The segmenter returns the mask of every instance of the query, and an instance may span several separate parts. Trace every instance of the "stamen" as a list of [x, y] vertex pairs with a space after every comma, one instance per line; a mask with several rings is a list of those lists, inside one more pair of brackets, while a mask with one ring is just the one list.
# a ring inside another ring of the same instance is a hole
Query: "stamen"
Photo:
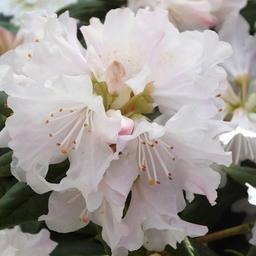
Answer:
[[50, 115], [50, 119], [48, 119], [44, 122], [47, 124], [54, 122], [62, 121], [63, 125], [61, 128], [54, 133], [49, 134], [50, 137], [55, 137], [57, 136], [61, 138], [61, 141], [57, 142], [56, 146], [60, 147], [61, 153], [65, 155], [68, 154], [69, 149], [76, 150], [76, 147], [79, 143], [82, 137], [84, 130], [84, 126], [85, 124], [88, 132], [92, 131], [93, 125], [93, 112], [86, 107], [81, 105], [81, 109], [78, 106], [70, 108], [61, 108], [56, 112], [52, 112]]
[[[152, 185], [160, 184], [157, 173], [156, 165], [155, 161], [158, 161], [165, 174], [166, 177], [170, 180], [172, 180], [172, 175], [162, 157], [160, 153], [164, 153], [171, 157], [171, 161], [175, 161], [176, 159], [172, 152], [170, 151], [174, 149], [174, 147], [169, 145], [163, 141], [161, 140], [152, 140], [152, 142], [146, 134], [143, 134], [138, 137], [137, 154], [138, 152], [138, 166], [140, 171], [146, 172], [146, 173], [148, 177], [148, 182], [151, 186]], [[150, 165], [150, 169], [148, 168], [148, 164], [147, 159], [149, 158]], [[164, 150], [160, 151], [158, 149], [158, 147]], [[151, 173], [153, 174], [153, 178], [152, 179]]]
[[78, 194], [76, 195], [69, 200], [68, 199], [67, 204], [70, 204], [77, 200], [78, 198], [82, 196], [83, 195], [79, 192], [80, 193], [76, 193]]

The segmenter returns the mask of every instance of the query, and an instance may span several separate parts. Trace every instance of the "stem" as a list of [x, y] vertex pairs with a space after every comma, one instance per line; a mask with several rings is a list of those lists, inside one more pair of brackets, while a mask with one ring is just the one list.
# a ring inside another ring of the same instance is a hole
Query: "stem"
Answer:
[[188, 256], [195, 256], [195, 254], [194, 250], [195, 250], [193, 246], [191, 244], [188, 238], [185, 238], [183, 242], [184, 245], [188, 253]]
[[224, 239], [229, 237], [246, 234], [250, 232], [252, 227], [252, 224], [248, 223], [250, 224], [244, 224], [234, 227], [230, 228], [220, 231], [216, 232], [200, 237], [196, 238], [196, 239], [198, 242], [207, 243], [215, 241]]

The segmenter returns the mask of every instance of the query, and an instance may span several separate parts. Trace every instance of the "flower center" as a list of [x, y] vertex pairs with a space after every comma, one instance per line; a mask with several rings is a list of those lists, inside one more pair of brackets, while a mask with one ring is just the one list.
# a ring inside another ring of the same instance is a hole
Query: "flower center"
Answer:
[[226, 95], [220, 95], [225, 102], [228, 113], [226, 117], [226, 120], [231, 120], [235, 111], [239, 109], [244, 109], [242, 110], [248, 113], [256, 111], [256, 107], [255, 98], [256, 97], [255, 93], [253, 93], [249, 94], [249, 87], [251, 82], [250, 77], [248, 74], [244, 74], [236, 77], [235, 82], [235, 87], [233, 87], [229, 86], [225, 94]]
[[107, 82], [98, 82], [94, 77], [92, 80], [93, 84], [94, 92], [97, 95], [102, 97], [104, 106], [106, 111], [110, 109], [116, 110], [120, 110], [123, 115], [132, 119], [144, 117], [145, 115], [153, 113], [155, 109], [154, 101], [151, 95], [154, 88], [152, 83], [146, 84], [144, 91], [136, 95], [132, 91], [129, 86], [125, 85], [117, 92], [111, 93], [109, 91]]
[[138, 153], [138, 166], [139, 170], [147, 174], [148, 181], [150, 185], [160, 184], [159, 177], [158, 179], [159, 173], [159, 168], [169, 180], [172, 180], [172, 175], [166, 163], [168, 163], [165, 158], [169, 159], [171, 165], [176, 159], [174, 153], [173, 154], [174, 147], [169, 145], [160, 139], [156, 140], [150, 140], [147, 134], [143, 134], [138, 137], [137, 155]]

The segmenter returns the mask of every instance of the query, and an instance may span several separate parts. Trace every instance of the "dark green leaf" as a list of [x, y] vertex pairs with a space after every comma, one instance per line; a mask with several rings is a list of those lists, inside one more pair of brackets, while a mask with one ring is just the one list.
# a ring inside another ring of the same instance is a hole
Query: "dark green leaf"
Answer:
[[204, 196], [196, 196], [192, 203], [189, 204], [181, 214], [182, 218], [187, 221], [199, 224], [208, 226], [210, 230], [214, 229], [214, 228], [227, 213], [233, 203], [242, 197], [244, 192], [240, 186], [234, 182], [229, 181], [227, 185], [222, 189], [218, 189], [218, 195], [217, 202], [215, 206], [211, 206], [208, 201]]
[[93, 240], [87, 240], [82, 237], [78, 237], [73, 234], [66, 235], [62, 234], [64, 235], [54, 234], [53, 238], [58, 244], [57, 248], [55, 249], [51, 255], [52, 256], [102, 256], [107, 255], [104, 253], [104, 249], [101, 244]]
[[1, 197], [5, 195], [8, 190], [15, 184], [15, 181], [12, 179], [0, 179], [0, 200], [1, 198]]
[[224, 168], [224, 171], [234, 180], [242, 185], [245, 185], [245, 183], [249, 183], [254, 186], [256, 186], [256, 170], [255, 168], [247, 167], [236, 166], [232, 166], [228, 168]]
[[5, 195], [1, 197], [0, 202], [0, 229], [8, 228], [9, 227], [30, 221], [34, 221], [38, 219], [38, 217], [42, 215], [47, 213], [49, 193], [42, 195], [37, 194], [25, 184], [20, 182], [14, 185]]
[[247, 255], [248, 256], [255, 256], [256, 254], [256, 247], [254, 246], [252, 246], [249, 251]]
[[107, 12], [111, 9], [117, 8], [120, 7], [125, 6], [127, 1], [125, 0], [79, 0], [79, 2], [64, 9], [63, 9], [58, 13], [61, 13], [68, 9], [72, 17], [79, 19], [82, 23], [87, 24], [88, 24], [91, 17], [98, 17], [102, 19], [104, 18]]
[[255, 31], [256, 12], [256, 0], [249, 0], [247, 6], [243, 9], [241, 13], [246, 19], [249, 23], [250, 24], [252, 33]]
[[218, 256], [218, 254], [217, 254], [206, 246], [195, 241], [196, 240], [190, 239], [186, 239], [188, 240], [184, 240], [183, 243], [178, 246], [177, 250], [172, 249], [174, 248], [167, 247], [167, 252], [170, 253], [171, 256]]
[[12, 160], [12, 152], [10, 152], [12, 151], [8, 152], [4, 154], [0, 157], [0, 177], [7, 177], [11, 176], [10, 168], [10, 164]]

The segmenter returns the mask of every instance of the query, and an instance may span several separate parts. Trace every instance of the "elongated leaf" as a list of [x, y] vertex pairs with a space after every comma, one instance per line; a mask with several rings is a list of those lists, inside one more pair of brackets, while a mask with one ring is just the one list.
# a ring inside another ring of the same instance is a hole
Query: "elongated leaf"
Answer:
[[0, 179], [0, 200], [1, 198], [1, 197], [5, 195], [8, 190], [15, 184], [15, 181], [12, 179]]
[[246, 19], [249, 23], [250, 24], [252, 33], [256, 32], [255, 31], [256, 12], [256, 1], [254, 0], [249, 0], [247, 6], [243, 9], [241, 13], [242, 13], [242, 14]]
[[224, 171], [234, 180], [242, 185], [246, 184], [244, 183], [249, 183], [254, 186], [256, 186], [256, 170], [255, 168], [247, 167], [236, 166], [232, 166], [228, 168], [224, 168]]
[[75, 236], [74, 234], [64, 235], [55, 234], [54, 236], [53, 234], [53, 240], [57, 241], [58, 245], [51, 255], [52, 256], [105, 256], [104, 249], [101, 244], [93, 240], [87, 240], [85, 239], [81, 236]]
[[208, 226], [210, 230], [213, 230], [223, 217], [224, 218], [230, 207], [233, 203], [242, 197], [244, 192], [241, 187], [236, 182], [228, 181], [227, 185], [222, 189], [218, 189], [218, 196], [217, 201], [215, 206], [211, 206], [207, 200], [204, 196], [196, 196], [192, 203], [188, 204], [188, 205], [182, 213], [181, 217], [187, 221], [199, 224]]
[[80, 22], [85, 23], [83, 24], [88, 24], [91, 17], [93, 17], [104, 18], [107, 12], [111, 9], [117, 8], [120, 7], [125, 6], [127, 2], [126, 0], [80, 0], [78, 3], [67, 7], [67, 8], [61, 10], [59, 13], [61, 13], [68, 9], [70, 13], [71, 16], [80, 20]]
[[256, 254], [256, 247], [254, 246], [252, 246], [249, 251], [247, 255], [248, 256], [255, 256]]
[[167, 247], [167, 249], [166, 251], [172, 256], [220, 256], [217, 254], [212, 250], [206, 246], [195, 241], [196, 240], [190, 239], [186, 239], [188, 240], [185, 240], [181, 243], [175, 251], [173, 248]]
[[0, 177], [7, 177], [11, 176], [10, 168], [10, 164], [12, 160], [12, 153], [11, 151], [6, 153], [1, 156], [0, 157]]
[[42, 195], [37, 194], [30, 189], [25, 183], [17, 182], [0, 200], [0, 229], [8, 228], [9, 227], [30, 221], [37, 220], [40, 215], [47, 214], [49, 193]]

